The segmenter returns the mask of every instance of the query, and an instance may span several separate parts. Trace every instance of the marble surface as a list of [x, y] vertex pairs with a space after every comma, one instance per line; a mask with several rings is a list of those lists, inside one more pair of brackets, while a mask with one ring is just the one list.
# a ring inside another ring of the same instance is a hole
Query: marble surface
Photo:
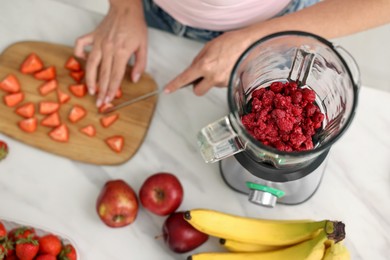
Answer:
[[[217, 164], [204, 164], [197, 147], [195, 135], [203, 126], [227, 114], [226, 89], [215, 89], [203, 97], [195, 97], [189, 88], [170, 95], [161, 95], [149, 131], [143, 145], [132, 159], [120, 166], [96, 166], [69, 160], [31, 147], [0, 134], [0, 138], [10, 145], [10, 153], [6, 160], [0, 162], [0, 218], [17, 220], [46, 228], [70, 237], [75, 243], [82, 259], [100, 260], [113, 259], [184, 259], [190, 254], [174, 254], [155, 236], [161, 234], [161, 228], [165, 218], [152, 215], [141, 208], [135, 224], [119, 229], [111, 229], [102, 224], [95, 211], [96, 199], [103, 184], [110, 179], [125, 179], [137, 192], [147, 176], [160, 171], [168, 171], [177, 175], [184, 186], [185, 198], [179, 210], [203, 207], [251, 217], [294, 219], [300, 218], [335, 219], [345, 222], [347, 235], [345, 242], [350, 251], [353, 259], [388, 259], [390, 244], [390, 188], [389, 184], [390, 168], [390, 93], [362, 86], [357, 114], [349, 130], [332, 148], [324, 178], [318, 191], [309, 201], [297, 206], [278, 205], [272, 209], [260, 207], [247, 202], [247, 196], [236, 193], [227, 187], [221, 179]], [[0, 51], [15, 42], [23, 40], [39, 40], [72, 45], [76, 37], [92, 30], [101, 19], [101, 15], [67, 5], [59, 2], [46, 0], [15, 0], [3, 1], [0, 11]], [[149, 56], [147, 70], [156, 80], [161, 87], [187, 66], [200, 48], [200, 44], [150, 29]], [[220, 250], [216, 239], [210, 239], [207, 243], [195, 250], [195, 252]]]

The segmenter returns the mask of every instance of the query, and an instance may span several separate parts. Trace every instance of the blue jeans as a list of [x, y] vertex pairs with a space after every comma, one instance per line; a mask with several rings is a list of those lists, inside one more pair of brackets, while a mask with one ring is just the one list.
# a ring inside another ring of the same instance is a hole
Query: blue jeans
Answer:
[[[203, 42], [209, 41], [223, 33], [223, 31], [213, 31], [195, 28], [181, 24], [163, 10], [152, 1], [154, 0], [143, 0], [145, 18], [148, 26], [165, 31], [172, 33], [176, 35]], [[292, 0], [290, 4], [276, 16], [280, 16], [297, 11], [306, 7], [315, 4], [321, 0]]]

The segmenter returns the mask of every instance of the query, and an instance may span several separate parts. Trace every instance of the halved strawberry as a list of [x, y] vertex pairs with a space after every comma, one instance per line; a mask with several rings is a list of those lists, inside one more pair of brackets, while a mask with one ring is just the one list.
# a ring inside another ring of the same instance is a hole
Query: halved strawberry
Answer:
[[81, 65], [75, 57], [71, 56], [67, 61], [65, 65], [65, 68], [70, 70], [73, 71], [77, 71], [81, 70]]
[[43, 63], [39, 57], [34, 53], [31, 53], [24, 61], [21, 65], [20, 70], [22, 73], [27, 74], [34, 73], [39, 71], [43, 69]]
[[122, 151], [124, 144], [124, 137], [119, 135], [115, 135], [117, 136], [108, 137], [110, 138], [105, 139], [106, 144], [114, 151], [118, 153], [120, 153]]
[[88, 136], [92, 137], [96, 135], [96, 130], [94, 126], [92, 125], [88, 125], [80, 129], [80, 131]]
[[60, 125], [61, 123], [60, 117], [58, 112], [54, 112], [46, 117], [41, 121], [41, 125], [49, 127], [55, 127]]
[[73, 123], [75, 123], [80, 120], [84, 117], [86, 116], [87, 112], [82, 106], [78, 105], [74, 105], [69, 114], [68, 119]]
[[119, 114], [112, 114], [114, 115], [109, 115], [101, 118], [100, 121], [102, 126], [106, 128], [113, 124], [119, 117]]
[[18, 125], [20, 129], [28, 133], [30, 133], [35, 132], [35, 131], [37, 127], [37, 119], [36, 117], [32, 117], [32, 118], [25, 119], [19, 122]]
[[67, 142], [69, 139], [69, 132], [68, 128], [65, 124], [61, 124], [61, 125], [57, 127], [51, 131], [50, 130], [49, 135], [53, 140], [61, 142]]
[[34, 103], [30, 102], [29, 102], [25, 104], [20, 106], [16, 109], [15, 110], [16, 113], [21, 116], [27, 118], [32, 118], [35, 112], [35, 107]]
[[100, 112], [98, 113], [102, 113], [108, 109], [114, 106], [113, 105], [112, 103], [104, 103], [104, 104], [100, 106], [98, 111]]
[[34, 72], [34, 76], [36, 79], [43, 80], [52, 80], [56, 78], [56, 69], [53, 65], [42, 70], [35, 73]]
[[60, 108], [60, 104], [56, 102], [48, 101], [41, 101], [39, 105], [39, 113], [45, 115], [51, 114], [55, 112]]
[[1, 89], [9, 93], [15, 93], [19, 92], [21, 88], [20, 85], [20, 84], [17, 78], [14, 74], [8, 74], [0, 83], [0, 89]]
[[48, 81], [44, 83], [39, 87], [39, 91], [42, 96], [44, 96], [53, 91], [57, 88], [58, 84], [57, 80], [55, 79]]
[[70, 75], [76, 82], [80, 83], [82, 80], [85, 74], [86, 73], [82, 70], [78, 71], [72, 71], [71, 70]]
[[69, 101], [71, 97], [69, 97], [71, 96], [67, 94], [58, 89], [57, 91], [57, 95], [59, 103], [63, 104]]
[[24, 94], [23, 92], [19, 92], [17, 93], [9, 94], [4, 96], [4, 102], [7, 106], [12, 107], [16, 106], [17, 105], [24, 100]]
[[87, 88], [85, 84], [78, 84], [74, 85], [70, 85], [69, 88], [69, 89], [72, 93], [74, 95], [78, 97], [83, 97], [85, 96], [87, 92]]

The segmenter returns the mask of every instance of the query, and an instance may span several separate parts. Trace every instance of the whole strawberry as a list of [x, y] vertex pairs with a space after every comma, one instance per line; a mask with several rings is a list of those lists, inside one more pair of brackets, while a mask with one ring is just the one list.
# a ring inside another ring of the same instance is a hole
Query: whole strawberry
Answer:
[[1, 221], [0, 222], [0, 241], [1, 241], [6, 237], [7, 233], [7, 231], [5, 227]]
[[14, 249], [12, 241], [9, 240], [8, 237], [4, 237], [3, 240], [0, 240], [0, 259], [9, 259], [7, 258], [13, 255], [14, 255]]
[[22, 226], [24, 227], [19, 227], [11, 230], [8, 235], [11, 240], [13, 241], [17, 241], [18, 239], [30, 237], [28, 236], [32, 235], [30, 236], [35, 236], [35, 232], [34, 228], [28, 227]]
[[21, 260], [33, 260], [34, 258], [37, 254], [39, 250], [39, 245], [38, 240], [34, 238], [31, 235], [26, 238], [21, 238], [16, 241], [16, 256]]
[[48, 234], [39, 238], [38, 243], [39, 241], [39, 253], [42, 254], [49, 254], [55, 256], [56, 256], [61, 252], [62, 246], [61, 240], [56, 236], [52, 234]]
[[74, 248], [71, 244], [68, 244], [64, 246], [60, 254], [58, 259], [61, 260], [77, 260], [77, 257], [76, 252]]
[[41, 254], [43, 255], [39, 255], [33, 260], [56, 260], [56, 256], [55, 256], [48, 254]]
[[8, 147], [6, 143], [4, 141], [0, 140], [0, 161], [6, 157], [8, 153]]

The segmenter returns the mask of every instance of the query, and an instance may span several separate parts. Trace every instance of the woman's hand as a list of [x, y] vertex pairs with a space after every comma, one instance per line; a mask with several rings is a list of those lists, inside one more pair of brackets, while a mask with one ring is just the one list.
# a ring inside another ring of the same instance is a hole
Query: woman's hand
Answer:
[[164, 91], [167, 93], [173, 92], [186, 85], [196, 82], [194, 85], [194, 93], [197, 95], [204, 95], [212, 86], [221, 87], [226, 87], [232, 70], [239, 57], [252, 42], [249, 38], [245, 36], [245, 30], [235, 31], [227, 32], [207, 43], [197, 56], [196, 56], [191, 65], [180, 74], [177, 77], [167, 84]]
[[[94, 96], [99, 85], [99, 91], [96, 103], [98, 107], [104, 103], [108, 103], [112, 101], [121, 83], [125, 73], [127, 64], [132, 55], [135, 54], [135, 61], [131, 76], [132, 82], [137, 82], [140, 76], [144, 71], [146, 65], [147, 47], [147, 29], [143, 14], [142, 5], [141, 1], [126, 1], [118, 0], [115, 4], [111, 4], [108, 14], [94, 31], [77, 39], [74, 52], [77, 57], [86, 59], [86, 83], [90, 94]], [[84, 47], [92, 46], [90, 53], [86, 55]]]

